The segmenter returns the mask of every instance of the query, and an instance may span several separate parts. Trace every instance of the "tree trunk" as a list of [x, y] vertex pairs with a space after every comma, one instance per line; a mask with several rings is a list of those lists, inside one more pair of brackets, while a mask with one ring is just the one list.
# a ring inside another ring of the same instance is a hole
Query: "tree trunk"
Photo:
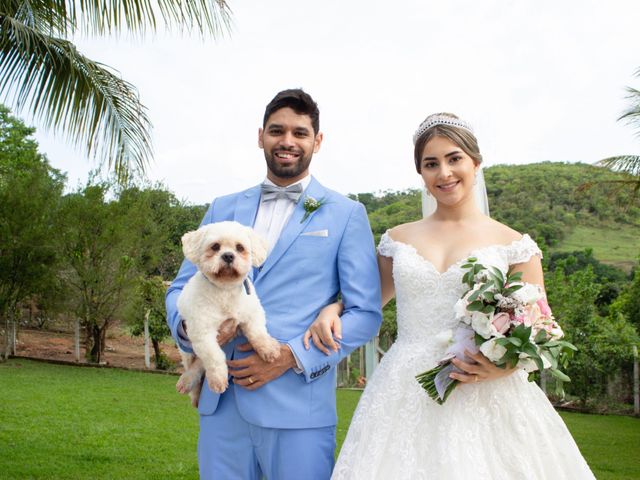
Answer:
[[154, 362], [157, 369], [159, 369], [158, 364], [161, 358], [162, 354], [160, 343], [157, 339], [151, 338], [152, 346], [153, 344], [154, 356]]
[[101, 360], [101, 355], [102, 351], [101, 346], [101, 329], [96, 325], [92, 325], [89, 330], [91, 344], [91, 348], [87, 350], [88, 352], [88, 360], [94, 363], [99, 363]]

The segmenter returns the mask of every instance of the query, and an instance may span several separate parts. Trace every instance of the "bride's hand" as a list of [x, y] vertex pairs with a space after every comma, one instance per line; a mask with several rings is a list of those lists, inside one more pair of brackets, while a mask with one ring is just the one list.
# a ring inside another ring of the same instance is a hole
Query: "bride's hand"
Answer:
[[501, 368], [495, 365], [480, 352], [475, 354], [465, 351], [466, 356], [474, 360], [477, 363], [468, 363], [456, 358], [452, 359], [453, 364], [465, 373], [452, 372], [449, 376], [453, 379], [457, 380], [463, 383], [473, 383], [483, 381], [488, 381], [493, 380], [507, 376], [514, 372], [517, 368]]
[[315, 346], [328, 356], [332, 353], [329, 349], [336, 353], [340, 347], [339, 342], [342, 338], [341, 332], [342, 330], [342, 324], [340, 316], [343, 308], [341, 301], [326, 306], [320, 312], [316, 319], [305, 333], [303, 337], [303, 342], [304, 346], [308, 351], [310, 347], [309, 340], [311, 338]]

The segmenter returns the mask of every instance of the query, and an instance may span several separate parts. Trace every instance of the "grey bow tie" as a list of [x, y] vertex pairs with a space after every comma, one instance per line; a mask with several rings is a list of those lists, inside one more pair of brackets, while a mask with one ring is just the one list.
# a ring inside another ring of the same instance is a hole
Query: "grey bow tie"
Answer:
[[294, 202], [297, 202], [302, 194], [303, 188], [300, 183], [285, 187], [281, 187], [264, 183], [261, 186], [262, 197], [263, 201], [268, 201], [275, 200], [279, 198], [286, 198]]

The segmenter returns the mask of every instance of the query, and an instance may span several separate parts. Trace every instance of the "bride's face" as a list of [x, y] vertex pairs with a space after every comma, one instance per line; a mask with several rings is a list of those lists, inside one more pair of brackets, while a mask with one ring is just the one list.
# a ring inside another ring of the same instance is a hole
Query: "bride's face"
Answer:
[[426, 187], [439, 203], [452, 206], [467, 198], [471, 198], [476, 174], [478, 167], [472, 158], [463, 151], [456, 143], [445, 137], [435, 136], [425, 144], [421, 158], [421, 175]]

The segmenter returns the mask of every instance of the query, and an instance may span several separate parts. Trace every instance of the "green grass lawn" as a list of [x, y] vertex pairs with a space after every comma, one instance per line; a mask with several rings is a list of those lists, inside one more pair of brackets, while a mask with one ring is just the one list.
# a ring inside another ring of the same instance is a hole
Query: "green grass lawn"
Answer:
[[[174, 388], [177, 377], [109, 369], [78, 368], [14, 359], [0, 366], [0, 479], [197, 479], [196, 439], [198, 419], [187, 398], [176, 394]], [[563, 417], [598, 479], [640, 479], [638, 455], [640, 444], [640, 420], [626, 417], [602, 416], [562, 413]], [[360, 393], [356, 391], [338, 391], [339, 422], [337, 432], [339, 446], [343, 440]]]
[[634, 226], [613, 224], [610, 228], [595, 228], [584, 226], [578, 226], [569, 234], [555, 250], [560, 252], [573, 251], [581, 251], [587, 248], [593, 248], [594, 257], [600, 261], [618, 266], [628, 271], [635, 265], [640, 254], [640, 229]]

